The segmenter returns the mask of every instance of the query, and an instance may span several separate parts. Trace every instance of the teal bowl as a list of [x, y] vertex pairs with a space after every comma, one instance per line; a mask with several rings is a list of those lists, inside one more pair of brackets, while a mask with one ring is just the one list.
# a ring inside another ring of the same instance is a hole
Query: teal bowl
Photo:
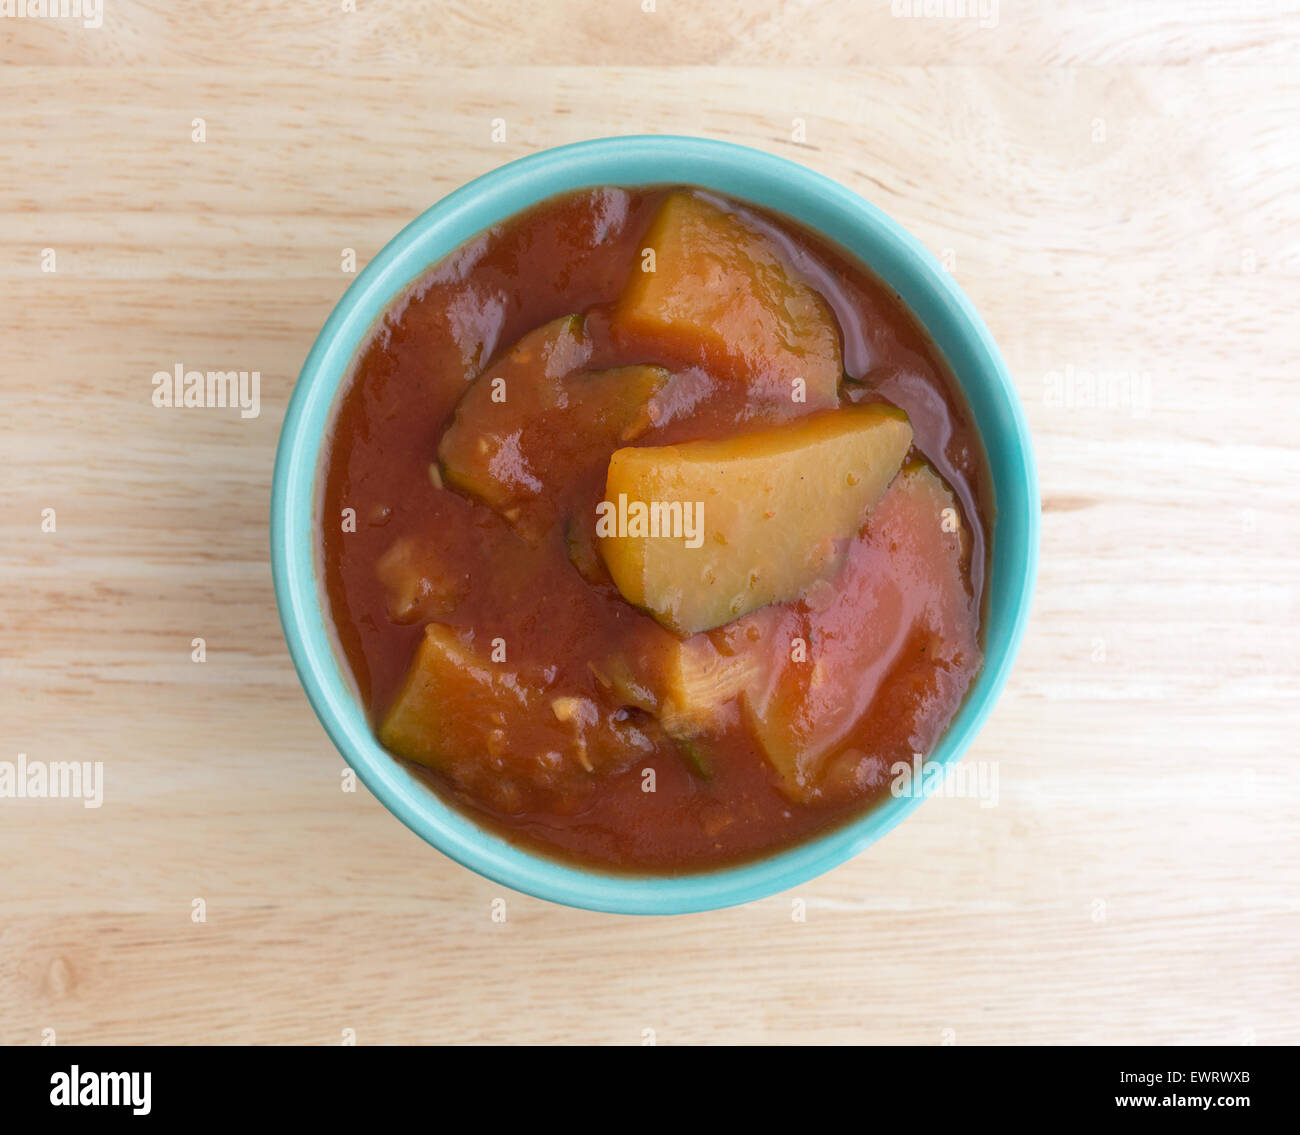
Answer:
[[447, 196], [402, 230], [352, 283], [324, 325], [302, 369], [283, 422], [274, 471], [270, 531], [276, 601], [290, 653], [311, 704], [340, 753], [382, 803], [420, 837], [459, 863], [503, 885], [551, 901], [599, 911], [648, 914], [690, 913], [753, 901], [804, 883], [855, 856], [909, 815], [924, 797], [887, 798], [859, 817], [805, 843], [736, 867], [675, 876], [617, 874], [573, 866], [512, 845], [445, 802], [378, 744], [335, 651], [319, 580], [316, 527], [322, 450], [340, 388], [369, 333], [394, 299], [436, 262], [478, 233], [548, 197], [580, 187], [690, 183], [791, 216], [854, 255], [891, 286], [925, 326], [963, 387], [990, 461], [996, 509], [991, 548], [984, 667], [931, 759], [949, 768], [959, 760], [987, 718], [1010, 672], [1026, 626], [1035, 581], [1039, 538], [1039, 499], [1035, 462], [1024, 414], [1001, 354], [969, 299], [919, 242], [878, 209], [838, 183], [787, 160], [737, 145], [686, 137], [634, 136], [595, 140], [544, 151], [496, 169]]

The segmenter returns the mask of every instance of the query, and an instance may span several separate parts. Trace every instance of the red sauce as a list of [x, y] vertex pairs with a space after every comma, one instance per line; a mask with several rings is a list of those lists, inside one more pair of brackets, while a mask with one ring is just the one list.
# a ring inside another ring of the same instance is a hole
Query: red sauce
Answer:
[[[341, 397], [324, 468], [321, 543], [326, 593], [342, 651], [373, 722], [386, 714], [411, 664], [427, 619], [396, 623], [376, 565], [399, 538], [435, 536], [442, 567], [464, 584], [453, 609], [438, 618], [484, 642], [498, 636], [509, 642], [512, 660], [551, 668], [557, 688], [607, 703], [610, 696], [588, 665], [658, 626], [607, 587], [594, 587], [573, 568], [561, 524], [533, 546], [492, 509], [430, 479], [440, 440], [466, 387], [528, 332], [567, 313], [584, 312], [594, 368], [646, 363], [662, 364], [680, 375], [675, 413], [635, 440], [639, 446], [728, 437], [754, 418], [726, 361], [684, 352], [678, 342], [614, 333], [609, 314], [638, 262], [644, 236], [666, 189], [587, 190], [546, 202], [476, 238], [427, 274], [385, 317], [357, 362], [353, 379]], [[738, 708], [709, 742], [711, 777], [695, 774], [675, 746], [657, 740], [649, 753], [630, 753], [626, 768], [594, 774], [564, 801], [554, 791], [514, 794], [507, 802], [413, 764], [439, 793], [509, 838], [548, 853], [607, 868], [670, 873], [716, 867], [789, 846], [862, 812], [888, 790], [890, 764], [930, 750], [955, 712], [981, 661], [976, 648], [936, 661], [935, 642], [956, 632], [947, 624], [908, 643], [873, 680], [853, 740], [868, 759], [837, 769], [838, 788], [802, 803], [785, 795]], [[967, 541], [960, 615], [964, 634], [979, 634], [991, 494], [983, 454], [961, 394], [935, 347], [895, 294], [855, 262], [790, 221], [729, 202], [751, 224], [762, 228], [833, 309], [843, 339], [843, 403], [883, 398], [907, 411], [914, 431], [914, 453], [927, 459], [958, 500]], [[566, 492], [575, 501], [593, 504], [602, 497], [607, 453], [593, 453]], [[867, 525], [855, 556], [868, 559], [898, 554], [897, 536]], [[899, 569], [901, 602], [935, 606], [921, 576]], [[765, 610], [795, 618], [806, 604]], [[655, 792], [643, 792], [645, 769], [655, 769]], [[355, 510], [354, 532], [339, 521], [345, 509]], [[849, 639], [860, 629], [850, 625], [837, 630]], [[711, 636], [725, 647], [726, 627]]]

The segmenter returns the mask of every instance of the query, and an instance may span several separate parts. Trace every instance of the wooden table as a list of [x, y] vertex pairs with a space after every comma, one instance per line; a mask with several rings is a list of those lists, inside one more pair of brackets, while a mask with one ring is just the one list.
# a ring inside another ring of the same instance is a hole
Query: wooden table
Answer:
[[[505, 1042], [1295, 1043], [1300, 1040], [1296, 485], [1300, 482], [1300, 18], [1288, 3], [1010, 4], [989, 20], [894, 17], [889, 3], [603, 3], [391, 5], [114, 2], [97, 29], [66, 20], [0, 19], [0, 324], [4, 327], [0, 595], [4, 762], [102, 761], [103, 801], [0, 799], [0, 1041], [318, 1043]], [[525, 153], [590, 136], [682, 132], [749, 143], [810, 165], [864, 194], [943, 257], [1001, 342], [1034, 429], [1043, 482], [1043, 566], [1031, 629], [1010, 687], [968, 758], [998, 764], [999, 803], [939, 798], [860, 858], [795, 892], [722, 913], [658, 920], [581, 913], [505, 892], [424, 846], [366, 793], [340, 791], [341, 762], [302, 695], [277, 624], [267, 557], [268, 489], [279, 422], [311, 340], [347, 284], [343, 249], [365, 262], [412, 216], [467, 179]], [[151, 378], [176, 366], [261, 371], [261, 416], [154, 408]]]

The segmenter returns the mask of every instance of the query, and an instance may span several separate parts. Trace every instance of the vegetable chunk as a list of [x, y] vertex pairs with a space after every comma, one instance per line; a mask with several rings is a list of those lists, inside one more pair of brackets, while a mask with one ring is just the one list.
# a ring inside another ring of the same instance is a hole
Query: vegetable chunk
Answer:
[[668, 372], [658, 367], [634, 365], [593, 372], [582, 371], [592, 354], [580, 316], [568, 316], [540, 327], [523, 338], [506, 357], [476, 379], [463, 396], [438, 449], [445, 483], [482, 501], [505, 518], [525, 538], [535, 543], [557, 520], [561, 495], [593, 461], [599, 462], [618, 445], [632, 439], [650, 425], [648, 402], [667, 381]]
[[376, 563], [376, 574], [386, 593], [388, 616], [394, 623], [409, 624], [435, 614], [444, 615], [454, 610], [469, 589], [468, 577], [454, 574], [439, 554], [437, 544], [432, 540], [418, 541], [408, 535], [398, 539]]
[[604, 711], [589, 699], [552, 687], [544, 671], [498, 663], [448, 624], [429, 623], [406, 678], [379, 729], [380, 742], [397, 755], [447, 774], [461, 785], [489, 797], [508, 812], [516, 809], [520, 782], [577, 804], [591, 782], [591, 773], [617, 769], [653, 749], [652, 743], [623, 710]]
[[[753, 643], [764, 659], [764, 673], [740, 695], [754, 735], [790, 798], [805, 802], [821, 796], [837, 758], [864, 754], [848, 747], [855, 743], [872, 750], [878, 763], [910, 759], [912, 747], [927, 748], [941, 732], [982, 658], [977, 639], [978, 621], [962, 572], [969, 548], [958, 502], [934, 471], [920, 461], [908, 463], [872, 513], [865, 532], [854, 544], [841, 575], [814, 601], [756, 612], [736, 628], [736, 641]], [[895, 752], [879, 753], [870, 737], [856, 738], [852, 730], [871, 711], [905, 724], [910, 744]]]
[[759, 659], [750, 655], [729, 656], [720, 652], [705, 634], [680, 639], [654, 627], [654, 633], [631, 641], [624, 650], [589, 666], [598, 682], [625, 705], [635, 706], [656, 716], [667, 734], [677, 739], [692, 737], [715, 729], [724, 723], [727, 706], [735, 702], [745, 687], [759, 674]]
[[833, 314], [821, 296], [798, 275], [769, 236], [691, 192], [674, 192], [664, 201], [645, 238], [644, 249], [654, 251], [653, 271], [646, 271], [647, 258], [634, 270], [615, 313], [615, 325], [630, 333], [672, 337], [682, 351], [695, 350], [704, 366], [719, 360], [741, 369], [755, 401], [805, 411], [835, 407], [842, 368], [840, 333]]
[[631, 639], [624, 650], [588, 665], [600, 685], [623, 705], [649, 712], [690, 768], [706, 779], [712, 774], [709, 735], [724, 729], [732, 720], [739, 721], [739, 695], [760, 673], [761, 662], [756, 654], [725, 655], [716, 648], [707, 635], [699, 634], [683, 640], [650, 623], [644, 633]]
[[[899, 469], [912, 441], [912, 430], [903, 412], [881, 402], [809, 417], [796, 423], [714, 441], [690, 442], [674, 446], [619, 449], [609, 461], [605, 503], [619, 528], [597, 526], [601, 552], [612, 579], [625, 599], [652, 614], [661, 624], [684, 636], [722, 625], [767, 604], [797, 599], [810, 584], [833, 575], [842, 564], [846, 547]], [[683, 523], [676, 526], [673, 506], [679, 507]], [[664, 534], [664, 527], [680, 527], [680, 535]]]

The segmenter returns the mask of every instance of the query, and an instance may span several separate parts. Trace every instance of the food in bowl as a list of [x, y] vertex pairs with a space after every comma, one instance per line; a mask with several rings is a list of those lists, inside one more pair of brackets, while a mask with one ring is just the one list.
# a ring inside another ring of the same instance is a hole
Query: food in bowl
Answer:
[[550, 199], [472, 239], [411, 286], [375, 329], [341, 395], [325, 455], [320, 529], [326, 600], [347, 666], [382, 744], [477, 821], [534, 850], [608, 869], [669, 874], [720, 867], [785, 848], [857, 815], [888, 793], [895, 766], [933, 749], [979, 671], [991, 494], [984, 453], [957, 384], [917, 320], [868, 269], [789, 219], [696, 188], [658, 186], [585, 190]]

